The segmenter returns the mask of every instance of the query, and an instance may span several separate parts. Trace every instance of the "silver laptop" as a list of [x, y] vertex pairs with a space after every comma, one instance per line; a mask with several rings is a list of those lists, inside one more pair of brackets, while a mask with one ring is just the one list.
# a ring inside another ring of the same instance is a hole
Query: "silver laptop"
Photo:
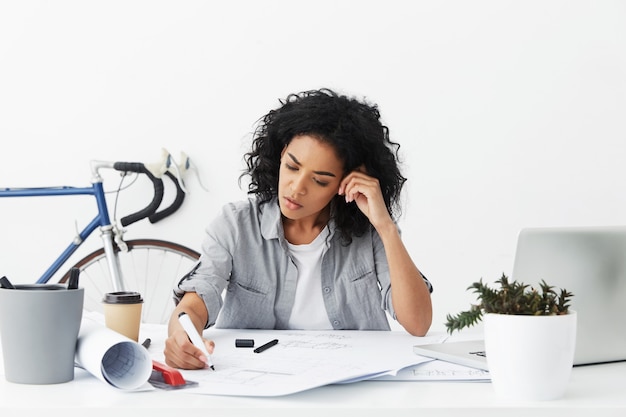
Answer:
[[[574, 294], [570, 309], [577, 311], [577, 338], [574, 365], [583, 365], [626, 360], [626, 327], [623, 323], [623, 318], [626, 314], [626, 226], [603, 227], [527, 228], [522, 230], [519, 235], [511, 278], [535, 286], [543, 279], [552, 286], [566, 289]], [[478, 340], [453, 342], [430, 345], [414, 346], [414, 352], [421, 355], [487, 370], [483, 341]]]

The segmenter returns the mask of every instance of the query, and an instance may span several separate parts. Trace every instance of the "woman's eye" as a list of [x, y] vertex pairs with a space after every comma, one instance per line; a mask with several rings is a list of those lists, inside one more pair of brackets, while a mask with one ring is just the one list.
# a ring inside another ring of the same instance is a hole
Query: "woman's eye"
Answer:
[[293, 171], [297, 171], [298, 169], [298, 168], [289, 164], [285, 164], [286, 168], [289, 170]]
[[319, 185], [323, 187], [329, 186], [327, 185], [330, 183], [316, 179], [313, 180]]

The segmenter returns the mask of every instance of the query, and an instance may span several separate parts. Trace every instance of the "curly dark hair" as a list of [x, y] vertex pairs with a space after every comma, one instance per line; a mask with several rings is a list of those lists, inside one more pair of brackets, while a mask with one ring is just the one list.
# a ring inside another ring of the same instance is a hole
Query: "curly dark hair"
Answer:
[[[259, 120], [253, 137], [252, 150], [244, 155], [247, 168], [240, 178], [249, 175], [251, 180], [247, 193], [257, 195], [263, 203], [277, 196], [281, 152], [295, 136], [304, 135], [313, 136], [333, 146], [344, 165], [344, 175], [363, 165], [367, 173], [379, 180], [385, 203], [392, 218], [397, 218], [400, 213], [399, 196], [406, 179], [401, 175], [398, 164], [398, 152], [400, 145], [390, 140], [388, 128], [381, 123], [377, 105], [338, 94], [331, 90], [325, 88], [290, 95], [280, 101], [281, 105], [278, 109], [272, 110]], [[346, 204], [343, 196], [336, 195], [332, 201], [332, 215], [346, 243], [351, 242], [353, 236], [361, 236], [370, 226], [369, 220], [358, 208], [355, 203]]]

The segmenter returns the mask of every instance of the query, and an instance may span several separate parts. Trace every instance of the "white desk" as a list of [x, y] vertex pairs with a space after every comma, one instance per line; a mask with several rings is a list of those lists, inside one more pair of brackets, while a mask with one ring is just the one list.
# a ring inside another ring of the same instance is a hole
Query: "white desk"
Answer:
[[245, 416], [321, 415], [343, 415], [351, 409], [358, 410], [359, 415], [428, 416], [529, 416], [626, 416], [626, 362], [574, 368], [566, 396], [559, 400], [543, 402], [525, 402], [504, 400], [496, 397], [490, 383], [480, 382], [417, 382], [395, 381], [364, 381], [350, 384], [325, 386], [286, 396], [265, 398], [213, 396], [159, 390], [144, 392], [125, 392], [109, 386], [83, 370], [77, 369], [74, 380], [68, 383], [48, 385], [27, 385], [10, 383], [0, 376], [0, 416], [39, 416], [53, 412], [55, 415], [92, 417], [99, 416], [140, 416], [162, 415]]

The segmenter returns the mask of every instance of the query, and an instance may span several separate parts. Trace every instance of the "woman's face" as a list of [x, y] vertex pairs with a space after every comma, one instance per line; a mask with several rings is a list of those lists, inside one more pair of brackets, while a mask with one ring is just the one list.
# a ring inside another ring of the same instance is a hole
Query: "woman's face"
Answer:
[[329, 144], [309, 135], [301, 135], [293, 138], [282, 152], [279, 174], [278, 195], [281, 212], [287, 219], [296, 220], [312, 217], [317, 217], [337, 193], [343, 174], [343, 163], [337, 156], [333, 147]]

